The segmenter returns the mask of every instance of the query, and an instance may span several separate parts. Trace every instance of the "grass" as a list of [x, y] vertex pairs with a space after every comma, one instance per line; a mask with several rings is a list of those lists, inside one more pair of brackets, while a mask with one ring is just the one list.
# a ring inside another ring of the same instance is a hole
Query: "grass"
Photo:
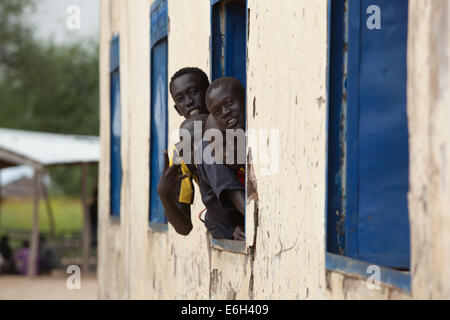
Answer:
[[[6, 229], [12, 229], [22, 231], [31, 231], [33, 216], [33, 198], [10, 198], [2, 201], [0, 217], [0, 235]], [[74, 233], [82, 231], [82, 207], [81, 200], [76, 198], [60, 197], [55, 198], [50, 198], [55, 224], [55, 234], [60, 235], [66, 233]], [[39, 205], [39, 228], [41, 233], [50, 233], [50, 226], [47, 212], [45, 202], [41, 201]]]
[[[39, 224], [40, 234], [45, 235], [47, 239], [47, 243], [52, 245], [58, 257], [73, 258], [82, 256], [82, 233], [83, 215], [81, 199], [61, 196], [50, 198], [55, 224], [55, 237], [49, 237], [50, 227], [48, 215], [46, 206], [43, 200], [39, 203]], [[21, 246], [23, 240], [29, 240], [31, 232], [33, 216], [33, 198], [9, 198], [3, 200], [1, 205], [0, 222], [0, 235], [9, 235], [9, 242], [13, 251], [18, 250]], [[91, 249], [91, 255], [96, 257], [96, 249]]]

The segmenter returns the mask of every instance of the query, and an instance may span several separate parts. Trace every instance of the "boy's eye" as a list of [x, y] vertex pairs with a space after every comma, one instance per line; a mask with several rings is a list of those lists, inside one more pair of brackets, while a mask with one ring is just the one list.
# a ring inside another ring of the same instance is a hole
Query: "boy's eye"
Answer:
[[234, 101], [231, 100], [227, 101], [226, 105], [229, 106], [230, 106], [234, 103], [232, 102]]
[[177, 97], [177, 102], [181, 103], [183, 100], [182, 96], [181, 98], [180, 96], [178, 99]]

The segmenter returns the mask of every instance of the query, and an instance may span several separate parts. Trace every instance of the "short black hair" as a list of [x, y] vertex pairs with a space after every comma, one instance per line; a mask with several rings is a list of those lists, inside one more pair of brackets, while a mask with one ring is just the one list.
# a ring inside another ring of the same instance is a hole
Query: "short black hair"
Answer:
[[195, 74], [199, 76], [202, 82], [204, 88], [206, 89], [208, 88], [210, 83], [208, 77], [204, 71], [198, 68], [194, 67], [186, 67], [179, 70], [172, 76], [170, 82], [169, 87], [170, 89], [173, 82], [173, 81], [177, 79], [177, 78], [187, 74]]
[[240, 94], [241, 98], [245, 100], [245, 88], [238, 79], [230, 77], [222, 77], [213, 81], [209, 87], [208, 88], [206, 94], [206, 98], [210, 93], [211, 91], [225, 84], [230, 85]]

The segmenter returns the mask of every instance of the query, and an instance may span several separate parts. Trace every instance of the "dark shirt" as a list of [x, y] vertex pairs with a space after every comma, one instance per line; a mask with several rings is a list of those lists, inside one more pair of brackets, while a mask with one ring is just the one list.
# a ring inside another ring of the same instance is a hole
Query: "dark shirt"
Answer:
[[229, 239], [233, 240], [234, 238], [233, 236], [234, 228], [217, 220], [216, 218], [207, 211], [205, 215], [205, 226], [207, 229], [211, 234], [213, 238], [218, 239]]
[[244, 187], [238, 179], [235, 172], [228, 166], [224, 164], [208, 164], [205, 163], [198, 165], [199, 182], [202, 200], [208, 211], [214, 218], [222, 223], [232, 227], [234, 231], [235, 226], [244, 226], [245, 222], [244, 217], [225, 196], [225, 191], [230, 190], [234, 191], [239, 190], [245, 191]]
[[[235, 172], [229, 166], [216, 164], [210, 165], [198, 165], [197, 169], [192, 165], [189, 169], [193, 174], [199, 178], [197, 179], [199, 185], [203, 203], [207, 209], [205, 216], [205, 226], [214, 238], [219, 239], [233, 239], [233, 233], [236, 226], [244, 226], [245, 222], [244, 216], [233, 206], [233, 204], [224, 197], [224, 191], [229, 190], [245, 190], [243, 185], [239, 180]], [[187, 218], [186, 222], [192, 227], [190, 219], [190, 206], [179, 202], [179, 198], [181, 183], [174, 191], [171, 198]], [[177, 220], [168, 219], [172, 226]], [[204, 142], [204, 146], [208, 145]]]
[[[192, 223], [190, 215], [191, 214], [190, 205], [188, 204], [179, 202], [179, 196], [181, 188], [181, 183], [179, 183], [174, 191], [170, 197], [174, 203], [185, 217], [182, 219], [174, 219], [169, 215], [170, 211], [165, 211], [166, 216], [169, 222], [173, 225], [176, 230], [181, 229], [187, 228], [192, 229]], [[233, 227], [220, 222], [213, 216], [206, 211], [204, 224], [207, 229], [215, 239], [234, 239], [233, 235], [234, 229]], [[189, 168], [191, 172], [195, 172], [197, 175], [197, 170], [193, 168]], [[191, 204], [194, 199], [194, 194], [192, 194]], [[194, 188], [192, 183], [192, 189]]]

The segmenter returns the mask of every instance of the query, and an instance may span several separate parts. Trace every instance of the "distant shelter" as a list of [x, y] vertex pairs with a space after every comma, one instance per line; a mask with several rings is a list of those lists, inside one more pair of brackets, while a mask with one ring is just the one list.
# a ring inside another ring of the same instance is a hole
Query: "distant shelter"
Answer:
[[[39, 198], [43, 197], [47, 203], [50, 225], [50, 229], [54, 230], [54, 224], [46, 186], [42, 178], [47, 174], [46, 167], [60, 165], [82, 165], [82, 187], [83, 217], [83, 246], [84, 266], [87, 270], [89, 264], [90, 232], [90, 222], [87, 198], [87, 172], [89, 164], [97, 164], [99, 160], [99, 137], [74, 135], [68, 135], [49, 133], [18, 130], [0, 128], [0, 169], [18, 166], [26, 166], [25, 172], [20, 179], [15, 181], [16, 187], [27, 193], [26, 187], [32, 186], [34, 201], [32, 231], [30, 237], [30, 261], [36, 261], [39, 248], [39, 212], [38, 208]], [[36, 275], [35, 263], [28, 263], [28, 276]]]

